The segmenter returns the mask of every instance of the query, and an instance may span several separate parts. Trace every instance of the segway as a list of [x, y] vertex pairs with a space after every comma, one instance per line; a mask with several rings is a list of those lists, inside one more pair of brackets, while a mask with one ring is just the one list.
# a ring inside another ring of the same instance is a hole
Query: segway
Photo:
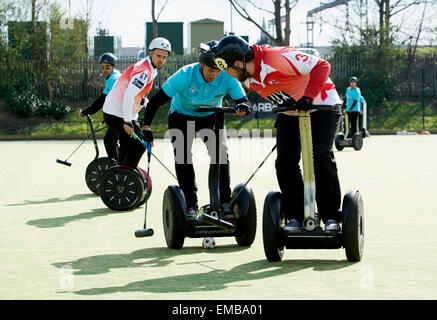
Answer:
[[[281, 192], [271, 191], [265, 198], [263, 213], [263, 240], [265, 256], [268, 260], [273, 262], [282, 260], [285, 248], [290, 249], [334, 249], [345, 248], [347, 259], [352, 262], [360, 261], [363, 253], [364, 237], [364, 213], [362, 196], [358, 190], [352, 190], [346, 193], [343, 199], [341, 219], [342, 230], [337, 232], [325, 231], [320, 225], [320, 219], [315, 210], [315, 180], [313, 159], [310, 114], [306, 111], [301, 111], [299, 117], [300, 135], [302, 154], [304, 189], [304, 216], [303, 227], [294, 233], [283, 229], [287, 222], [283, 212], [281, 212]], [[274, 112], [287, 111], [290, 109], [277, 107]], [[314, 106], [314, 109], [326, 109], [326, 106]]]
[[[347, 112], [344, 112], [343, 115], [344, 122], [343, 123], [343, 132], [339, 132], [336, 137], [335, 142], [335, 146], [338, 151], [342, 151], [345, 147], [352, 147], [357, 151], [361, 150], [363, 146], [363, 135], [362, 131], [358, 131], [351, 137], [349, 137], [350, 128], [349, 127], [350, 125]], [[366, 132], [365, 130], [364, 128], [364, 132]]]
[[[235, 113], [235, 108], [223, 108], [200, 107], [195, 110], [198, 112], [215, 112], [215, 118], [214, 131], [216, 139], [216, 162], [211, 161], [208, 180], [210, 199], [210, 203], [203, 206], [199, 209], [199, 217], [193, 221], [187, 221], [187, 208], [184, 194], [181, 188], [176, 185], [171, 185], [166, 189], [163, 199], [163, 224], [165, 237], [168, 248], [173, 249], [182, 249], [186, 237], [193, 238], [216, 237], [235, 237], [237, 243], [241, 246], [250, 246], [254, 241], [256, 230], [256, 205], [254, 195], [252, 189], [248, 186], [248, 182], [239, 184], [233, 189], [231, 202], [224, 206], [220, 204], [219, 180], [220, 168], [219, 163], [220, 155], [220, 147], [222, 138], [224, 123], [224, 113]], [[223, 220], [224, 214], [230, 210], [235, 213], [236, 219], [231, 221], [227, 221]]]
[[[112, 210], [117, 211], [127, 211], [140, 206], [149, 198], [152, 192], [152, 179], [145, 170], [139, 167], [134, 168], [124, 165], [117, 165], [111, 167], [104, 172], [100, 179], [100, 196], [105, 205]], [[134, 139], [138, 140], [147, 150], [148, 146], [146, 142], [141, 139], [135, 134], [133, 134]]]
[[90, 129], [91, 134], [94, 144], [96, 153], [95, 157], [89, 164], [86, 169], [85, 174], [85, 180], [88, 187], [94, 194], [99, 195], [100, 193], [100, 179], [103, 173], [109, 168], [114, 166], [118, 164], [117, 160], [109, 157], [99, 157], [99, 150], [96, 137], [96, 132], [93, 126], [93, 121], [90, 115], [86, 115]]
[[99, 191], [100, 185], [99, 180], [102, 174], [109, 168], [113, 166], [117, 165], [117, 160], [107, 157], [103, 157], [99, 158], [99, 150], [96, 137], [96, 131], [97, 133], [99, 128], [104, 122], [102, 121], [94, 130], [93, 121], [90, 115], [86, 115], [88, 123], [90, 129], [90, 133], [68, 157], [64, 160], [57, 159], [56, 162], [63, 165], [70, 166], [72, 165], [68, 160], [83, 144], [91, 136], [93, 140], [96, 154], [93, 160], [89, 164], [86, 169], [85, 174], [85, 182], [88, 187], [94, 194], [99, 195]]

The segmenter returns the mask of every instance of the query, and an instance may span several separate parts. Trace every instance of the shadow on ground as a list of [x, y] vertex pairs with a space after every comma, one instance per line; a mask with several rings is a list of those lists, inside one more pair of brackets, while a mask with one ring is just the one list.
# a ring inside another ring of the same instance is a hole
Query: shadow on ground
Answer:
[[27, 225], [34, 226], [40, 228], [52, 228], [63, 227], [68, 223], [80, 220], [89, 219], [105, 216], [112, 214], [119, 214], [124, 212], [113, 211], [107, 208], [100, 208], [96, 209], [92, 209], [92, 211], [80, 213], [81, 214], [70, 216], [66, 216], [50, 218], [39, 219], [35, 220], [31, 220], [26, 223]]
[[[139, 250], [126, 254], [112, 254], [100, 255], [82, 258], [75, 261], [71, 261], [55, 263], [51, 264], [56, 267], [61, 268], [67, 265], [75, 270], [73, 274], [76, 275], [81, 275], [100, 274], [109, 272], [112, 269], [121, 268], [144, 267], [163, 267], [173, 262], [170, 258], [177, 256], [196, 254], [207, 252], [201, 247], [187, 247], [181, 250], [173, 250], [166, 248], [148, 248]], [[220, 254], [221, 253], [237, 252], [249, 249], [249, 247], [242, 247], [235, 245], [225, 245], [217, 247], [213, 250], [209, 250], [208, 253]]]
[[[189, 274], [157, 278], [134, 282], [128, 284], [124, 286], [119, 286], [100, 288], [91, 288], [73, 292], [79, 295], [96, 295], [126, 292], [174, 293], [177, 292], [181, 293], [185, 292], [190, 293], [195, 292], [223, 290], [237, 282], [246, 281], [253, 281], [287, 274], [310, 268], [316, 271], [329, 271], [351, 266], [351, 262], [332, 260], [312, 260], [284, 261], [274, 264], [264, 260], [259, 260], [237, 266], [228, 271], [224, 270], [213, 270], [209, 272]], [[251, 286], [248, 284], [242, 286]]]
[[[198, 264], [212, 271], [201, 273], [195, 273], [144, 280], [130, 283], [124, 286], [118, 286], [86, 289], [73, 292], [79, 295], [96, 295], [126, 292], [140, 292], [163, 293], [207, 291], [223, 290], [237, 282], [244, 281], [253, 281], [287, 274], [310, 268], [316, 271], [330, 271], [352, 266], [354, 264], [344, 260], [286, 260], [276, 263], [272, 263], [265, 260], [260, 260], [239, 265], [229, 270], [220, 270], [207, 265], [208, 262], [213, 262], [217, 260], [208, 260], [200, 261], [196, 255], [196, 259], [191, 262], [179, 264], [181, 269], [185, 269], [190, 273], [190, 264]], [[129, 254], [91, 256], [73, 261], [62, 262], [52, 264], [58, 268], [63, 268], [66, 264], [75, 270], [74, 275], [85, 275], [106, 273], [115, 268], [150, 267], [163, 267], [173, 262], [171, 258], [177, 256], [204, 253], [208, 255], [241, 251], [249, 248], [229, 245], [206, 251], [201, 248], [195, 247], [178, 250], [172, 250], [165, 248], [150, 248], [135, 251]], [[147, 270], [144, 273], [147, 278]]]
[[32, 205], [39, 204], [57, 203], [61, 202], [72, 201], [84, 200], [90, 198], [96, 197], [98, 196], [92, 193], [88, 193], [86, 194], [79, 194], [71, 196], [67, 198], [51, 198], [49, 199], [36, 201], [26, 200], [24, 202], [13, 204], [8, 204], [4, 206], [13, 206], [11, 207], [18, 206]]

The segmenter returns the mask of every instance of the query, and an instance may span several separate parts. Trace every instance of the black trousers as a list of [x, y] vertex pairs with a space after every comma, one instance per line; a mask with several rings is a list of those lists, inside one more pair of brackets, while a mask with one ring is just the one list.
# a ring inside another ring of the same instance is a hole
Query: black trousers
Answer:
[[119, 160], [118, 153], [118, 140], [116, 134], [109, 128], [108, 128], [103, 139], [106, 152], [108, 157], [112, 158], [118, 161]]
[[350, 127], [350, 136], [352, 137], [357, 131], [357, 122], [360, 117], [360, 113], [355, 111], [350, 111], [352, 112], [348, 112], [348, 116]]
[[[324, 222], [328, 219], [338, 219], [338, 213], [340, 212], [341, 198], [341, 192], [338, 178], [336, 162], [333, 151], [333, 145], [340, 123], [341, 115], [340, 110], [332, 111], [317, 111], [311, 114], [311, 119], [313, 146], [314, 167], [316, 184], [316, 201], [319, 214]], [[288, 219], [297, 219], [302, 221], [304, 216], [304, 201], [303, 197], [304, 189], [302, 174], [299, 164], [301, 153], [299, 122], [298, 117], [279, 114], [276, 121], [275, 126], [277, 129], [277, 157], [275, 165], [278, 182], [282, 193], [281, 210]]]
[[[120, 145], [119, 150], [119, 164], [128, 166], [133, 168], [137, 167], [145, 150], [144, 146], [138, 141], [132, 138], [125, 132], [124, 127], [124, 120], [119, 117], [105, 113], [104, 114], [104, 119], [109, 128], [119, 141]], [[137, 121], [131, 121], [134, 125], [134, 130], [137, 135], [141, 135], [141, 129]]]
[[[195, 131], [201, 137], [206, 146], [211, 159], [211, 163], [216, 163], [215, 140], [210, 135], [214, 127], [215, 117], [214, 115], [203, 117], [194, 117], [188, 116], [175, 112], [168, 117], [168, 128], [170, 129], [171, 141], [173, 145], [175, 157], [175, 167], [179, 185], [183, 191], [186, 199], [187, 208], [193, 207], [198, 208], [197, 187], [194, 169], [192, 162], [192, 148]], [[220, 146], [220, 173], [219, 177], [220, 193], [220, 200], [221, 204], [230, 202], [231, 197], [230, 180], [230, 173], [226, 142], [226, 134], [223, 134]]]

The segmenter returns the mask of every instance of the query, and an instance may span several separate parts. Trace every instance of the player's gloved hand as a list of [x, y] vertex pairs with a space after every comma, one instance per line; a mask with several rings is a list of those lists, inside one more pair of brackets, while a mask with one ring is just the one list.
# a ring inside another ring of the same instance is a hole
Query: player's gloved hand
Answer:
[[142, 134], [143, 134], [143, 138], [146, 142], [151, 143], [153, 142], [153, 132], [149, 129], [143, 129]]
[[132, 138], [133, 132], [134, 134], [134, 128], [132, 123], [130, 122], [125, 122], [123, 127], [125, 132]]
[[238, 114], [245, 115], [249, 115], [251, 113], [252, 109], [252, 107], [247, 103], [240, 103], [235, 106], [237, 113]]
[[295, 104], [295, 109], [299, 111], [309, 111], [311, 108], [313, 104], [313, 99], [310, 98], [305, 96], [302, 96]]
[[84, 110], [79, 110], [78, 115], [80, 117], [84, 117], [85, 115], [81, 112]]

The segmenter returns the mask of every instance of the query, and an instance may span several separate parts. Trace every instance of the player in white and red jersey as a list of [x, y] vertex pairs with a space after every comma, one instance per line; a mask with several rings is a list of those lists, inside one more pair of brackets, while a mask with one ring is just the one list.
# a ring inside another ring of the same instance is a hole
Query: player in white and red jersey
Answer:
[[119, 164], [136, 168], [145, 150], [143, 146], [132, 138], [134, 131], [138, 136], [141, 131], [140, 125], [138, 123], [138, 114], [142, 107], [147, 104], [147, 98], [142, 105], [142, 100], [152, 88], [154, 78], [157, 74], [157, 70], [163, 67], [167, 58], [171, 51], [171, 46], [168, 40], [163, 38], [157, 38], [152, 40], [149, 46], [149, 54], [146, 58], [139, 61], [127, 68], [117, 80], [106, 98], [103, 108], [105, 122], [118, 138], [120, 142], [119, 157]]
[[300, 141], [298, 115], [299, 110], [311, 110], [312, 104], [319, 105], [333, 105], [337, 106], [331, 111], [315, 111], [311, 113], [311, 117], [313, 144], [314, 166], [316, 181], [316, 200], [319, 213], [325, 225], [325, 230], [334, 231], [340, 230], [339, 222], [340, 216], [341, 192], [333, 150], [333, 144], [339, 127], [341, 115], [341, 101], [333, 83], [329, 78], [330, 66], [328, 62], [318, 57], [299, 51], [292, 47], [276, 47], [272, 48], [268, 45], [249, 45], [245, 40], [237, 36], [228, 36], [221, 39], [216, 49], [215, 60], [217, 65], [245, 84], [248, 89], [256, 92], [278, 106], [289, 106], [297, 110], [278, 114], [275, 124], [277, 131], [277, 149], [276, 170], [278, 182], [283, 195], [281, 205], [281, 209], [289, 221], [284, 228], [291, 231], [295, 231], [301, 228], [304, 215], [303, 184], [302, 176], [299, 164], [300, 158]]

